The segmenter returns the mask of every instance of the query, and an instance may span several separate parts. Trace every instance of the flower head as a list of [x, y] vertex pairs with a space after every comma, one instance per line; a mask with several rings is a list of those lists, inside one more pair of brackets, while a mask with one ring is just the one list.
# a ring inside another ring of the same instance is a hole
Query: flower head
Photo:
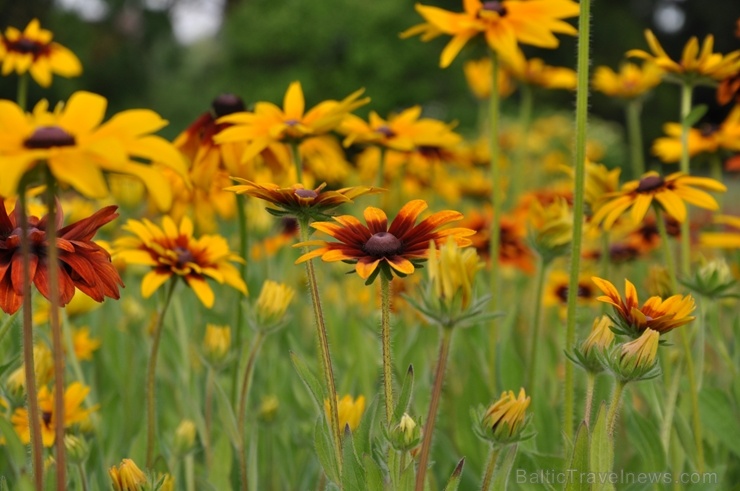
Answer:
[[710, 195], [699, 188], [723, 192], [727, 189], [722, 183], [709, 178], [695, 177], [679, 172], [663, 177], [656, 172], [651, 171], [643, 175], [641, 179], [628, 182], [623, 185], [620, 191], [604, 195], [603, 202], [592, 218], [593, 223], [602, 225], [604, 229], [610, 229], [616, 220], [627, 210], [631, 208], [631, 218], [634, 224], [641, 223], [654, 199], [662, 207], [665, 212], [681, 223], [686, 219], [687, 213], [685, 202], [707, 209], [714, 210], [718, 208], [716, 200]]
[[616, 320], [620, 322], [626, 334], [638, 334], [649, 328], [662, 334], [693, 321], [695, 317], [689, 315], [695, 308], [695, 303], [691, 295], [683, 296], [679, 294], [674, 295], [664, 300], [658, 296], [651, 297], [640, 307], [636, 289], [629, 280], [625, 280], [625, 295], [624, 300], [613, 284], [606, 280], [594, 276], [592, 280], [605, 295], [599, 296], [597, 300], [612, 305], [617, 316]]
[[620, 364], [621, 371], [629, 372], [648, 370], [654, 367], [659, 343], [660, 333], [647, 327], [640, 337], [636, 339], [621, 345]]
[[523, 1], [509, 0], [497, 1], [463, 0], [464, 13], [449, 12], [441, 8], [417, 4], [415, 9], [427, 22], [419, 26], [415, 26], [400, 35], [404, 37], [419, 34], [426, 35], [422, 40], [430, 39], [439, 32], [453, 36], [442, 52], [440, 62], [442, 68], [448, 67], [467, 42], [477, 35], [483, 35], [491, 49], [495, 50], [504, 58], [510, 58], [516, 55], [519, 43], [545, 48], [557, 48], [559, 43], [555, 33], [575, 35], [577, 32], [575, 28], [562, 20], [579, 14], [579, 5], [571, 0], [533, 0]]
[[64, 46], [52, 41], [53, 35], [51, 31], [41, 28], [38, 19], [32, 19], [22, 32], [13, 27], [8, 27], [4, 36], [0, 35], [0, 60], [2, 64], [2, 75], [6, 76], [12, 72], [22, 75], [28, 72], [37, 83], [43, 87], [50, 87], [53, 73], [64, 77], [72, 77], [80, 75], [82, 71], [81, 63], [74, 53]]
[[[56, 243], [60, 260], [59, 277], [59, 302], [62, 307], [70, 302], [77, 288], [97, 302], [102, 302], [105, 297], [119, 299], [119, 288], [124, 285], [111, 261], [110, 253], [92, 240], [97, 230], [117, 217], [116, 206], [109, 206], [80, 221], [61, 227], [63, 213], [59, 210], [56, 226]], [[7, 313], [15, 313], [22, 303], [23, 287], [22, 260], [20, 248], [21, 237], [20, 222], [20, 207], [8, 215], [4, 202], [0, 205], [0, 308]], [[40, 293], [48, 299], [50, 295], [48, 280], [48, 267], [46, 262], [48, 214], [40, 219], [34, 216], [28, 217], [29, 229], [28, 235], [31, 247], [30, 262], [30, 278]]]
[[435, 297], [450, 307], [454, 304], [458, 297], [461, 304], [461, 309], [466, 309], [472, 299], [476, 273], [483, 267], [475, 248], [461, 248], [453, 237], [448, 237], [447, 241], [437, 250], [436, 243], [432, 242], [430, 246], [428, 271], [429, 278], [432, 283]]
[[[688, 134], [688, 148], [689, 156], [693, 157], [700, 154], [712, 154], [722, 150], [730, 152], [740, 152], [740, 105], [736, 105], [722, 123], [718, 125], [706, 123], [696, 128], [690, 128]], [[666, 163], [676, 163], [680, 160], [682, 151], [681, 136], [682, 131], [680, 123], [666, 123], [663, 128], [667, 136], [656, 139], [652, 147], [652, 153]]]
[[[491, 59], [488, 57], [477, 60], [470, 60], [465, 62], [463, 68], [467, 83], [475, 97], [480, 100], [488, 100], [492, 87], [492, 72]], [[504, 98], [512, 94], [515, 90], [515, 86], [509, 73], [505, 70], [498, 70], [498, 81], [499, 97]]]
[[347, 215], [334, 217], [335, 222], [314, 222], [311, 226], [335, 238], [338, 242], [312, 241], [300, 245], [316, 245], [321, 247], [299, 257], [298, 263], [320, 256], [325, 261], [344, 261], [356, 263], [355, 269], [359, 276], [371, 283], [382, 270], [390, 278], [394, 274], [401, 276], [412, 274], [415, 270], [415, 265], [428, 259], [428, 247], [430, 240], [439, 244], [450, 235], [461, 246], [471, 245], [471, 240], [466, 238], [476, 233], [472, 230], [463, 228], [438, 229], [448, 223], [462, 219], [463, 215], [455, 211], [443, 211], [434, 214], [415, 225], [418, 216], [428, 207], [424, 200], [413, 200], [403, 206], [389, 228], [386, 214], [380, 209], [373, 207], [366, 208], [364, 215], [367, 225], [363, 225], [357, 218]]
[[595, 90], [609, 96], [624, 99], [634, 99], [643, 95], [659, 85], [662, 79], [663, 70], [653, 62], [645, 62], [641, 67], [633, 63], [622, 63], [618, 72], [606, 66], [600, 66], [595, 69], [592, 81], [592, 85]]
[[608, 316], [602, 316], [595, 319], [593, 323], [591, 332], [588, 337], [584, 340], [581, 346], [581, 350], [586, 356], [595, 349], [598, 350], [603, 350], [607, 348], [613, 343], [615, 336], [611, 329], [611, 322]]
[[421, 435], [421, 427], [406, 413], [404, 413], [398, 425], [393, 428], [390, 433], [390, 440], [393, 447], [399, 450], [409, 450], [418, 445]]
[[48, 111], [48, 103], [45, 99], [38, 103], [31, 114], [26, 114], [16, 103], [0, 99], [0, 131], [4, 135], [0, 142], [0, 169], [4, 177], [0, 182], [0, 196], [14, 196], [23, 174], [44, 162], [58, 181], [71, 186], [88, 198], [105, 198], [110, 193], [102, 171], [133, 175], [142, 181], [160, 208], [166, 210], [171, 205], [172, 193], [166, 178], [154, 167], [141, 163], [142, 159], [153, 164], [161, 164], [185, 176], [186, 170], [182, 157], [170, 143], [153, 134], [168, 123], [153, 111], [143, 109], [122, 111], [103, 124], [107, 103], [104, 97], [92, 93], [80, 91], [73, 94], [67, 103], [57, 105], [53, 112]]
[[536, 58], [527, 59], [521, 51], [517, 51], [513, 57], [504, 60], [504, 66], [506, 71], [510, 74], [512, 78], [522, 83], [549, 89], [561, 89], [574, 90], [576, 87], [576, 72], [569, 68], [546, 65], [542, 59]]
[[482, 416], [480, 423], [485, 432], [487, 438], [500, 443], [509, 443], [520, 439], [527, 422], [527, 409], [531, 403], [531, 399], [522, 388], [517, 396], [511, 391], [507, 391], [502, 393], [500, 398], [489, 407]]
[[[356, 399], [349, 395], [345, 395], [341, 400], [337, 395], [339, 424], [341, 432], [348, 426], [351, 432], [356, 430], [360, 423], [360, 420], [365, 410], [366, 401], [364, 396], [360, 395]], [[325, 411], [328, 419], [330, 410], [329, 403], [329, 399], [324, 401]]]
[[138, 467], [132, 459], [123, 459], [118, 467], [114, 466], [109, 469], [109, 474], [115, 491], [139, 491], [142, 485], [144, 485], [148, 482], [145, 474]]
[[700, 240], [701, 244], [707, 247], [734, 249], [740, 249], [740, 217], [728, 215], [719, 215], [714, 217], [714, 223], [726, 225], [730, 230], [718, 232], [708, 232], [700, 234]]
[[286, 311], [294, 296], [295, 290], [286, 284], [278, 283], [267, 279], [263, 284], [262, 289], [256, 303], [256, 315], [259, 328], [267, 328], [280, 322], [285, 315]]
[[205, 357], [211, 363], [216, 365], [222, 362], [228, 354], [231, 344], [231, 328], [228, 326], [220, 326], [208, 323], [206, 329], [202, 344]]
[[204, 306], [211, 309], [215, 300], [214, 293], [206, 281], [209, 277], [219, 283], [224, 283], [247, 295], [247, 288], [238, 271], [231, 263], [244, 261], [240, 257], [231, 251], [225, 238], [219, 235], [204, 235], [199, 238], [193, 237], [193, 222], [187, 217], [182, 218], [179, 228], [169, 216], [164, 216], [161, 228], [145, 218], [143, 221], [129, 220], [124, 228], [134, 235], [117, 239], [114, 245], [116, 257], [130, 264], [150, 266], [152, 270], [143, 277], [141, 290], [143, 298], [148, 298], [169, 279], [180, 277], [190, 286]]

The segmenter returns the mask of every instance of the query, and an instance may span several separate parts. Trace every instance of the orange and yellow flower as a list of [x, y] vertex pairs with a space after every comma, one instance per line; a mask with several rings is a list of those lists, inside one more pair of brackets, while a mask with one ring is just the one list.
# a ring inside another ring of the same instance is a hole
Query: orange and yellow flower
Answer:
[[299, 263], [319, 256], [326, 262], [341, 261], [356, 263], [355, 270], [361, 278], [372, 282], [383, 269], [389, 278], [394, 274], [404, 276], [412, 274], [420, 262], [427, 261], [429, 250], [429, 242], [434, 241], [439, 247], [447, 237], [452, 236], [460, 246], [470, 245], [471, 241], [468, 237], [476, 232], [465, 228], [454, 228], [439, 230], [440, 227], [463, 218], [461, 213], [449, 210], [438, 212], [416, 224], [417, 217], [428, 207], [424, 200], [413, 200], [404, 205], [389, 227], [386, 214], [380, 209], [373, 207], [366, 208], [364, 215], [367, 225], [363, 225], [357, 218], [347, 215], [334, 217], [335, 222], [315, 222], [310, 225], [316, 229], [336, 238], [339, 242], [331, 242], [317, 240], [301, 243], [296, 246], [320, 246], [319, 248], [303, 255], [295, 263]]
[[129, 220], [123, 228], [135, 235], [119, 238], [114, 242], [115, 256], [126, 263], [149, 266], [153, 269], [142, 280], [141, 293], [144, 298], [148, 298], [161, 286], [171, 278], [182, 277], [206, 308], [212, 308], [216, 296], [207, 281], [208, 278], [228, 285], [247, 295], [247, 288], [238, 271], [230, 262], [240, 262], [244, 260], [231, 251], [225, 238], [219, 235], [204, 235], [199, 238], [193, 237], [193, 222], [187, 217], [183, 217], [178, 228], [177, 224], [168, 216], [164, 216], [161, 228], [148, 220]]
[[656, 64], [652, 62], [645, 62], [641, 67], [633, 63], [622, 63], [618, 72], [606, 66], [600, 66], [595, 69], [591, 84], [595, 90], [608, 96], [626, 99], [633, 99], [641, 96], [660, 84], [662, 80], [663, 70]]
[[80, 75], [82, 71], [82, 66], [79, 60], [72, 51], [58, 43], [52, 41], [53, 35], [51, 31], [41, 28], [38, 19], [32, 19], [26, 27], [23, 32], [14, 27], [8, 27], [4, 36], [0, 35], [0, 60], [2, 64], [2, 75], [6, 76], [13, 72], [22, 75], [29, 73], [36, 82], [43, 87], [49, 87], [52, 82], [52, 75], [56, 74], [65, 77], [72, 77]]

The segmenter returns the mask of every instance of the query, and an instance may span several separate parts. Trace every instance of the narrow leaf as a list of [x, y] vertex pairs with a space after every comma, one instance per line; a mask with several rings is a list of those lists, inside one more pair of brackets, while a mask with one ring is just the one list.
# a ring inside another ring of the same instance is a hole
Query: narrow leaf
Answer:
[[216, 398], [218, 405], [218, 409], [221, 421], [224, 426], [224, 431], [229, 437], [232, 444], [237, 449], [241, 448], [241, 433], [238, 429], [237, 425], [237, 421], [230, 402], [229, 398], [219, 383], [215, 381], [214, 385]]
[[394, 411], [393, 418], [394, 423], [400, 420], [404, 413], [407, 412], [413, 391], [414, 381], [414, 374], [413, 365], [409, 365], [402, 387], [397, 404]]
[[324, 417], [319, 417], [316, 422], [314, 434], [314, 446], [320, 463], [327, 477], [332, 481], [336, 483], [340, 482], [339, 479], [339, 473], [329, 430]]
[[592, 491], [610, 491], [614, 489], [614, 485], [608, 482], [601, 482], [600, 476], [607, 476], [611, 473], [613, 465], [614, 444], [613, 439], [608, 432], [606, 415], [607, 411], [606, 404], [602, 403], [599, 409], [591, 437], [590, 452], [590, 470], [596, 477], [596, 481], [592, 487]]
[[384, 481], [382, 472], [379, 466], [370, 455], [365, 454], [363, 457], [363, 462], [366, 478], [366, 489], [369, 491], [383, 491], [384, 487]]
[[686, 126], [691, 127], [698, 123], [701, 118], [706, 114], [708, 110], [708, 105], [701, 104], [694, 107], [689, 114], [685, 117], [683, 121]]
[[580, 475], [589, 472], [589, 441], [588, 428], [583, 421], [577, 431], [571, 459], [566, 476], [576, 478], [567, 478], [564, 489], [567, 491], [590, 491], [590, 485], [584, 480], [577, 478]]
[[348, 425], [345, 429], [343, 441], [343, 460], [342, 483], [345, 490], [359, 489], [363, 489], [365, 481], [365, 472], [359, 460], [355, 451], [354, 444], [351, 431], [350, 431]]
[[443, 491], [457, 491], [458, 487], [460, 483], [465, 460], [463, 457], [458, 463], [452, 473]]
[[305, 362], [295, 352], [290, 352], [290, 358], [299, 376], [308, 389], [321, 412], [323, 412], [324, 400], [324, 392], [323, 387], [319, 380], [310, 370]]

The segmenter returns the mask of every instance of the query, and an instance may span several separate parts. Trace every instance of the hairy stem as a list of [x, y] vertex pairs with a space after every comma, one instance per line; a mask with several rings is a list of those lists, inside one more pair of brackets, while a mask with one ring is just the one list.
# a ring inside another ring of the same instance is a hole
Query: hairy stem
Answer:
[[383, 371], [383, 378], [385, 401], [386, 423], [389, 426], [392, 422], [392, 416], [394, 407], [392, 385], [391, 334], [390, 329], [390, 282], [381, 272], [381, 331], [382, 349]]
[[[690, 172], [690, 164], [688, 142], [689, 127], [687, 118], [691, 111], [692, 99], [693, 85], [689, 83], [683, 83], [681, 90], [681, 115], [681, 148], [680, 171], [689, 174]], [[680, 270], [682, 275], [687, 276], [690, 274], [690, 221], [688, 214], [686, 218], [681, 224], [681, 253]]]
[[642, 100], [637, 98], [628, 102], [626, 106], [626, 113], [627, 129], [629, 138], [630, 156], [632, 167], [632, 179], [638, 179], [644, 174], [645, 170], [643, 151], [643, 143], [640, 117], [642, 109]]
[[490, 489], [494, 472], [496, 466], [496, 462], [499, 454], [501, 450], [498, 446], [491, 446], [488, 457], [484, 475], [483, 480], [481, 486], [481, 491], [487, 491]]
[[595, 374], [589, 371], [587, 374], [587, 378], [586, 395], [584, 413], [584, 419], [586, 426], [590, 428], [590, 423], [592, 410], [596, 376]]
[[550, 262], [540, 258], [537, 265], [537, 272], [535, 284], [535, 301], [533, 305], [534, 311], [531, 331], [530, 334], [530, 353], [526, 375], [525, 387], [531, 392], [535, 392], [534, 382], [537, 368], [537, 353], [541, 340], [539, 339], [542, 310], [542, 300], [544, 285], [545, 274]]
[[[246, 262], [248, 254], [248, 225], [246, 209], [246, 198], [242, 195], [236, 195], [237, 214], [239, 237], [239, 253], [244, 262], [239, 265], [240, 276], [245, 283], [247, 282], [247, 264]], [[237, 350], [241, 350], [242, 336], [242, 332], [244, 329], [244, 322], [245, 316], [243, 299], [240, 299], [236, 306], [236, 315], [234, 344]], [[236, 367], [233, 372], [231, 390], [231, 399], [236, 404], [237, 391], [239, 380], [239, 363], [237, 359]]]
[[664, 217], [661, 211], [656, 205], [655, 210], [656, 222], [661, 240], [661, 246], [663, 250], [664, 258], [669, 277], [671, 284], [671, 288], [674, 294], [678, 291], [678, 284], [676, 274], [676, 268], [673, 256], [673, 252], [671, 248], [670, 239], [668, 235]]
[[295, 170], [296, 174], [296, 183], [302, 183], [303, 175], [303, 164], [299, 146], [299, 142], [296, 141], [291, 144], [291, 151]]
[[[489, 104], [489, 138], [491, 189], [491, 201], [493, 208], [493, 214], [490, 229], [490, 288], [492, 296], [490, 303], [491, 311], [496, 311], [498, 307], [500, 281], [499, 274], [500, 222], [503, 203], [502, 204], [501, 174], [499, 148], [500, 105], [499, 90], [499, 65], [498, 54], [492, 49], [490, 53], [492, 65], [492, 85]], [[495, 392], [497, 376], [497, 355], [499, 331], [499, 323], [495, 319], [491, 321], [489, 335], [490, 344], [489, 349], [489, 379], [492, 385], [491, 390]]]
[[612, 396], [607, 413], [607, 427], [609, 436], [613, 436], [615, 429], [616, 421], [620, 406], [622, 394], [627, 382], [617, 380], [616, 379]]
[[241, 491], [248, 491], [247, 457], [246, 434], [245, 435], [246, 425], [246, 416], [247, 408], [246, 408], [249, 390], [251, 386], [251, 382], [253, 370], [257, 357], [265, 337], [265, 333], [260, 330], [257, 333], [248, 357], [248, 360], [243, 375], [238, 408], [238, 427], [242, 434], [239, 439], [240, 467], [240, 473], [242, 482]]
[[531, 85], [525, 83], [520, 86], [520, 103], [518, 119], [519, 130], [522, 135], [515, 153], [514, 165], [512, 166], [511, 173], [512, 179], [507, 201], [510, 207], [514, 204], [524, 188], [523, 183], [524, 171], [526, 166], [528, 154], [528, 136], [532, 119], [534, 97], [533, 96], [533, 89]]

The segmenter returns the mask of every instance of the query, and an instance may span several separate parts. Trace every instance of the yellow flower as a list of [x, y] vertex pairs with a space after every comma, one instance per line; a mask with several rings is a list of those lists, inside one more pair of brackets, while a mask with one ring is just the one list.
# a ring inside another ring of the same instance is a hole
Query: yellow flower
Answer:
[[2, 75], [6, 76], [12, 72], [22, 75], [28, 72], [38, 84], [44, 87], [50, 87], [53, 73], [65, 77], [72, 77], [80, 75], [83, 69], [80, 62], [73, 52], [56, 42], [52, 42], [53, 34], [48, 30], [41, 28], [38, 19], [32, 19], [22, 32], [13, 27], [7, 27], [4, 37], [0, 34], [0, 61], [2, 61]]
[[101, 343], [99, 339], [90, 337], [90, 329], [87, 327], [82, 327], [73, 331], [73, 344], [75, 355], [78, 360], [92, 360], [92, 353], [100, 347]]
[[203, 348], [206, 358], [213, 363], [217, 363], [221, 361], [225, 358], [229, 351], [231, 343], [231, 328], [228, 326], [218, 326], [210, 323], [206, 325], [206, 329], [203, 341]]
[[557, 48], [559, 43], [554, 33], [576, 35], [578, 30], [560, 19], [577, 16], [579, 12], [578, 4], [569, 0], [530, 0], [526, 1], [508, 0], [499, 1], [463, 0], [464, 13], [450, 12], [440, 8], [416, 4], [416, 10], [425, 20], [427, 25], [414, 26], [400, 35], [406, 37], [418, 34], [427, 34], [422, 40], [429, 39], [438, 32], [453, 36], [442, 52], [439, 64], [443, 68], [449, 66], [460, 51], [469, 40], [478, 35], [483, 35], [491, 49], [495, 50], [504, 58], [510, 58], [516, 55], [519, 43], [545, 48]]
[[187, 419], [183, 419], [175, 430], [173, 446], [174, 451], [179, 455], [183, 455], [189, 452], [195, 446], [196, 432], [196, 427], [194, 421]]
[[636, 370], [645, 370], [650, 368], [654, 365], [658, 350], [660, 334], [659, 332], [648, 328], [642, 333], [640, 337], [632, 341], [625, 343], [621, 346], [620, 365], [621, 371], [630, 372]]
[[526, 84], [551, 89], [562, 89], [575, 90], [577, 81], [576, 72], [569, 68], [561, 67], [557, 67], [546, 65], [542, 59], [536, 58], [527, 59], [521, 51], [517, 51], [513, 57], [508, 59], [504, 59], [504, 66], [506, 71], [515, 79]]
[[685, 202], [707, 209], [714, 210], [718, 209], [718, 204], [712, 196], [698, 188], [724, 192], [727, 188], [721, 183], [713, 179], [690, 176], [680, 172], [674, 173], [663, 178], [656, 172], [651, 171], [643, 175], [641, 179], [625, 183], [620, 191], [604, 195], [604, 201], [593, 216], [592, 221], [596, 225], [601, 224], [604, 229], [608, 230], [621, 215], [631, 208], [631, 219], [634, 224], [641, 223], [651, 205], [655, 199], [665, 212], [681, 223], [686, 219], [687, 213]]
[[[76, 381], [68, 386], [64, 393], [64, 427], [68, 428], [75, 424], [84, 422], [97, 407], [89, 409], [83, 408], [83, 402], [90, 390], [90, 388]], [[42, 442], [45, 447], [51, 447], [55, 441], [56, 416], [54, 412], [54, 395], [46, 386], [42, 386], [38, 392], [38, 400], [40, 415], [39, 427], [41, 431]], [[26, 408], [17, 408], [10, 419], [16, 432], [23, 443], [29, 444], [30, 438], [29, 417]]]
[[256, 306], [257, 316], [259, 327], [268, 327], [280, 321], [283, 317], [295, 293], [294, 289], [287, 285], [278, 283], [267, 279], [263, 284]]
[[581, 345], [581, 352], [587, 357], [592, 350], [603, 350], [607, 348], [613, 343], [615, 336], [610, 328], [612, 324], [608, 316], [604, 315], [595, 319], [593, 323], [591, 332]]
[[606, 66], [600, 66], [595, 69], [592, 81], [592, 85], [595, 90], [603, 93], [608, 96], [626, 99], [633, 99], [642, 95], [659, 85], [662, 79], [663, 71], [659, 66], [652, 62], [645, 62], [641, 67], [633, 63], [622, 63], [618, 73]]
[[735, 230], [720, 232], [708, 232], [700, 234], [700, 241], [703, 246], [717, 248], [736, 249], [740, 249], [740, 217], [727, 215], [719, 215], [714, 217], [714, 223], [723, 224]]
[[[477, 60], [470, 60], [465, 62], [463, 68], [467, 83], [469, 87], [477, 99], [482, 100], [489, 100], [492, 84], [492, 72], [491, 59], [488, 57]], [[499, 96], [502, 98], [508, 97], [514, 91], [515, 87], [507, 70], [498, 70], [498, 82]]]
[[109, 469], [109, 474], [115, 491], [140, 491], [142, 485], [146, 485], [148, 481], [145, 475], [131, 459], [122, 459], [121, 464], [117, 467], [114, 466]]
[[510, 441], [517, 438], [523, 429], [527, 414], [526, 411], [531, 402], [531, 398], [526, 395], [525, 391], [522, 387], [517, 397], [512, 390], [503, 392], [498, 400], [489, 407], [483, 416], [481, 424], [489, 431], [489, 436], [496, 440], [503, 442]]
[[[565, 309], [567, 304], [569, 281], [570, 276], [567, 272], [561, 269], [553, 269], [548, 276], [548, 280], [543, 295], [543, 304], [548, 307], [561, 307], [561, 314], [565, 314]], [[594, 303], [596, 295], [595, 291], [586, 275], [579, 275], [577, 300], [579, 304], [586, 305]]]
[[461, 248], [452, 237], [449, 237], [445, 243], [438, 250], [434, 242], [430, 243], [428, 273], [436, 297], [450, 308], [459, 296], [461, 302], [461, 306], [463, 310], [468, 306], [472, 298], [476, 273], [485, 266], [480, 260], [475, 249], [470, 247]]
[[172, 194], [167, 180], [152, 166], [141, 163], [141, 159], [168, 167], [183, 175], [186, 169], [182, 157], [170, 143], [153, 133], [166, 125], [167, 121], [152, 111], [143, 109], [122, 111], [103, 124], [107, 102], [104, 97], [87, 92], [75, 92], [66, 104], [59, 104], [52, 112], [48, 111], [48, 102], [44, 99], [38, 103], [31, 114], [26, 114], [12, 101], [0, 100], [0, 168], [3, 178], [0, 182], [0, 196], [14, 196], [22, 176], [40, 163], [45, 163], [58, 181], [71, 186], [88, 198], [105, 198], [110, 193], [102, 171], [136, 176], [143, 182], [160, 208], [166, 210], [171, 205]]
[[258, 416], [262, 421], [269, 422], [273, 421], [276, 415], [279, 408], [279, 402], [278, 398], [274, 395], [268, 395], [263, 397], [258, 411]]
[[571, 242], [574, 216], [565, 198], [556, 198], [553, 202], [545, 206], [538, 201], [532, 201], [529, 217], [533, 227], [531, 233], [534, 247], [544, 258], [561, 255]]
[[219, 144], [242, 141], [249, 143], [241, 157], [242, 163], [252, 159], [273, 143], [288, 142], [327, 133], [337, 128], [345, 116], [355, 109], [369, 102], [369, 98], [360, 99], [363, 89], [356, 91], [341, 101], [328, 100], [305, 112], [305, 101], [300, 82], [293, 82], [289, 87], [284, 98], [283, 109], [269, 102], [257, 102], [253, 112], [237, 112], [220, 118], [217, 123], [229, 123], [233, 125], [222, 130], [214, 137], [214, 141]]
[[678, 75], [697, 75], [720, 81], [737, 72], [740, 68], [740, 49], [725, 55], [713, 52], [714, 42], [714, 35], [708, 35], [700, 49], [697, 37], [692, 37], [685, 46], [680, 61], [675, 61], [668, 56], [651, 30], [645, 30], [645, 36], [652, 54], [642, 50], [634, 49], [627, 52], [627, 56], [641, 58], [653, 62], [665, 71]]
[[213, 306], [215, 299], [214, 293], [205, 279], [210, 278], [220, 283], [224, 283], [247, 295], [247, 288], [237, 269], [230, 262], [240, 262], [244, 260], [231, 251], [225, 238], [219, 235], [204, 235], [199, 238], [193, 237], [193, 222], [187, 217], [183, 217], [179, 228], [169, 216], [164, 216], [161, 228], [147, 219], [140, 221], [130, 219], [123, 228], [135, 235], [120, 238], [115, 241], [115, 255], [126, 263], [149, 266], [153, 269], [143, 277], [141, 291], [144, 298], [150, 297], [155, 291], [172, 277], [182, 277], [207, 309]]
[[[351, 432], [359, 426], [361, 418], [365, 410], [366, 401], [364, 396], [361, 395], [354, 399], [349, 395], [345, 395], [341, 400], [337, 395], [338, 409], [339, 425], [342, 433], [348, 425]], [[328, 398], [324, 402], [324, 407], [328, 419], [330, 408]]]
[[[690, 128], [688, 135], [688, 152], [691, 157], [704, 153], [715, 153], [722, 149], [732, 152], [740, 151], [740, 105], [736, 105], [723, 122], [719, 125], [704, 124], [698, 128]], [[663, 128], [667, 136], [656, 139], [652, 148], [652, 153], [668, 164], [680, 161], [682, 148], [681, 139], [681, 125], [677, 123], [666, 123]]]

